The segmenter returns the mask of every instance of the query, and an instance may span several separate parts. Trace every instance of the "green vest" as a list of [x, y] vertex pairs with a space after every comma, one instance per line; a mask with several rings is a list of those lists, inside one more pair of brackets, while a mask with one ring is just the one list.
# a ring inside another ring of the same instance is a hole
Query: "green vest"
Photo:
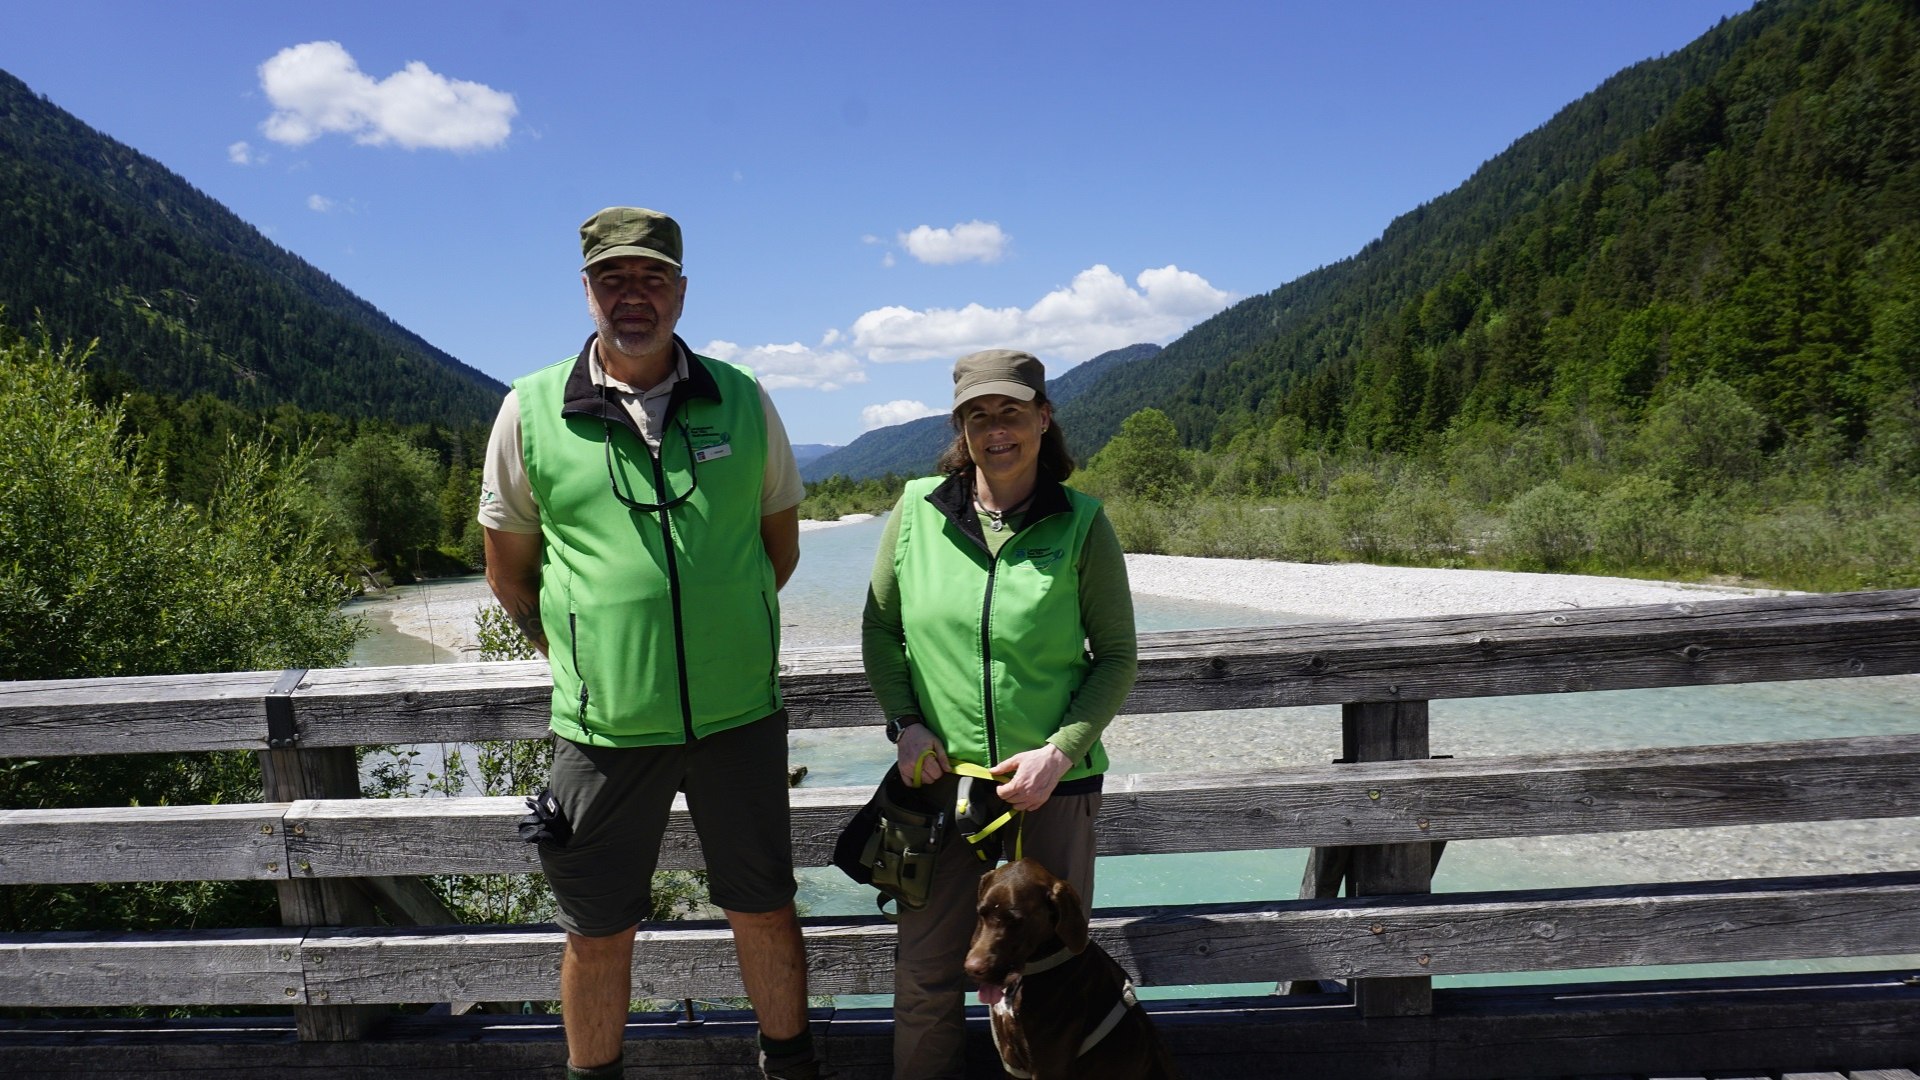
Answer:
[[[682, 743], [765, 717], [779, 708], [777, 594], [771, 565], [759, 536], [760, 500], [768, 447], [758, 385], [746, 370], [693, 354], [683, 346], [689, 373], [672, 390], [657, 459], [622, 406], [590, 382], [587, 352], [517, 380], [523, 458], [539, 511], [544, 544], [540, 604], [553, 678], [552, 729], [567, 740], [597, 745], [630, 746]], [[678, 503], [663, 509], [631, 509], [609, 487], [640, 504]]]
[[[1057, 729], [1091, 665], [1080, 615], [1078, 567], [1099, 502], [1053, 481], [1041, 480], [1022, 528], [1002, 546], [997, 557], [988, 554], [972, 504], [972, 484], [966, 476], [912, 480], [903, 493], [894, 558], [906, 651], [914, 691], [926, 722], [938, 733], [951, 760], [987, 765], [1042, 745]], [[1062, 782], [1104, 772], [1108, 759], [1098, 742], [1084, 759], [1074, 762]]]

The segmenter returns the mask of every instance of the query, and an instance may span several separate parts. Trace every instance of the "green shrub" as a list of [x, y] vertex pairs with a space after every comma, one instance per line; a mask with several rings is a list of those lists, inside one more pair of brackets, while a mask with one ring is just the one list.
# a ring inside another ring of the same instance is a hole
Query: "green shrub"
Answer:
[[1674, 549], [1674, 488], [1668, 481], [1634, 474], [1621, 479], [1606, 489], [1593, 503], [1593, 537], [1596, 554], [1617, 568], [1646, 566], [1670, 556]]
[[[306, 456], [251, 445], [231, 444], [208, 507], [198, 510], [167, 497], [161, 477], [138, 468], [140, 441], [120, 438], [121, 415], [116, 407], [97, 408], [84, 398], [84, 352], [0, 328], [0, 626], [0, 679], [62, 679], [335, 666], [345, 662], [363, 625], [338, 612], [347, 587], [326, 569], [327, 540]], [[253, 802], [261, 799], [261, 779], [252, 754], [229, 752], [69, 758], [9, 763], [0, 806], [15, 808]], [[258, 925], [277, 921], [274, 893], [263, 881], [6, 887], [0, 890], [0, 929], [140, 929], [190, 925]]]
[[1388, 547], [1389, 532], [1385, 514], [1385, 493], [1379, 478], [1369, 471], [1351, 471], [1338, 477], [1327, 500], [1333, 526], [1339, 535], [1342, 546], [1357, 558], [1363, 560], [1376, 560]]
[[1506, 552], [1522, 566], [1550, 570], [1563, 570], [1571, 567], [1586, 554], [1590, 543], [1588, 524], [1589, 500], [1582, 494], [1550, 481], [1525, 492], [1509, 506], [1505, 523], [1503, 546]]

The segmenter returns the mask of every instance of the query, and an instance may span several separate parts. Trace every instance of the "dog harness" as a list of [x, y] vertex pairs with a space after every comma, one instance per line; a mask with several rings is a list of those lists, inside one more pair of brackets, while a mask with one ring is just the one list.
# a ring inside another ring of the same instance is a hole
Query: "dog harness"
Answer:
[[[1116, 1028], [1129, 1009], [1138, 1003], [1134, 987], [1130, 979], [1124, 979], [1120, 998], [1102, 1021], [1080, 1042], [1074, 1057], [1083, 1056]], [[1022, 979], [1049, 971], [1081, 954], [1064, 947], [1057, 952], [1026, 966], [1022, 973]], [[1006, 1073], [1017, 1080], [1032, 1080], [1033, 1074], [1016, 1068], [1007, 1062], [1004, 1048], [1000, 1045], [998, 1027], [990, 1024], [989, 1028]], [[1010, 1014], [1012, 1010], [1010, 998], [1004, 998], [990, 1008], [995, 1011]]]

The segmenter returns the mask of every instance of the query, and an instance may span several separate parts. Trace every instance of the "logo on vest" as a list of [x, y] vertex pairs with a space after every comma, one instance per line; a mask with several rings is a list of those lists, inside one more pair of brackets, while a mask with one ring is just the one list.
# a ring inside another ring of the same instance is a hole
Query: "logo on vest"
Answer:
[[710, 426], [692, 426], [687, 430], [693, 449], [693, 457], [696, 462], [705, 462], [730, 456], [732, 452], [729, 434]]
[[1010, 554], [1009, 562], [1025, 562], [1038, 570], [1048, 570], [1064, 556], [1064, 549], [1056, 547], [1032, 547], [1030, 548], [1016, 548]]

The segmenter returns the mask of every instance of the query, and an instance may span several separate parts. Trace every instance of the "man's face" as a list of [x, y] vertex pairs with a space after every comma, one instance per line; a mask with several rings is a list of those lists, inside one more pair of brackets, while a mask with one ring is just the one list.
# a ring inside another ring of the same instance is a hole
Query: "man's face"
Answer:
[[583, 273], [589, 305], [603, 345], [632, 358], [645, 357], [669, 346], [683, 306], [687, 279], [671, 264], [644, 257], [620, 257], [597, 262]]

